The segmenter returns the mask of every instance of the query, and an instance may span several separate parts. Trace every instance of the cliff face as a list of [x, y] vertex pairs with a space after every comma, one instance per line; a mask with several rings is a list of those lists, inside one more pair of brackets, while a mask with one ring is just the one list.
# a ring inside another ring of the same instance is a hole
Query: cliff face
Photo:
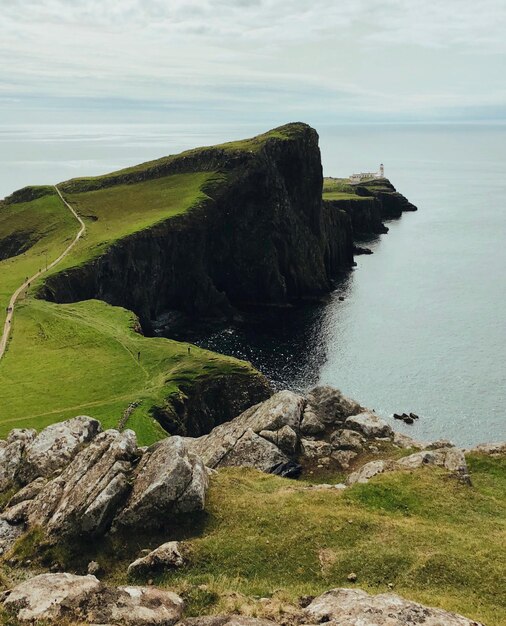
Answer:
[[366, 182], [356, 185], [347, 185], [347, 191], [354, 194], [355, 198], [348, 193], [343, 198], [325, 199], [325, 194], [323, 202], [325, 206], [346, 212], [351, 220], [354, 238], [359, 239], [365, 236], [386, 233], [389, 229], [384, 225], [384, 220], [399, 218], [403, 212], [416, 211], [417, 207], [408, 201], [403, 195], [396, 191], [395, 187], [386, 179], [379, 179]]
[[[332, 277], [353, 263], [351, 219], [344, 211], [323, 205], [321, 197], [323, 179], [317, 132], [305, 124], [296, 124], [283, 128], [288, 137], [272, 137], [256, 150], [210, 148], [176, 158], [141, 172], [123, 173], [108, 178], [105, 184], [127, 183], [177, 172], [198, 171], [220, 171], [226, 178], [205, 191], [209, 198], [202, 206], [121, 240], [92, 262], [49, 277], [42, 291], [42, 297], [59, 302], [96, 298], [131, 309], [139, 315], [144, 327], [149, 327], [149, 321], [168, 309], [177, 309], [199, 316], [231, 315], [235, 307], [245, 303], [282, 304], [320, 295], [330, 290]], [[67, 192], [72, 191], [76, 183], [61, 186]], [[96, 185], [96, 180], [85, 184]]]

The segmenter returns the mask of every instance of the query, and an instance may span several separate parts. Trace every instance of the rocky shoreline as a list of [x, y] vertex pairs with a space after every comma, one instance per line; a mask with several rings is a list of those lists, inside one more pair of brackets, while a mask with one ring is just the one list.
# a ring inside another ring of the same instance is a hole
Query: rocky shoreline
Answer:
[[[499, 456], [506, 455], [506, 443], [482, 445], [467, 452], [446, 441], [422, 443], [394, 431], [385, 420], [330, 387], [317, 387], [304, 396], [284, 390], [198, 438], [169, 437], [148, 448], [138, 448], [133, 431], [101, 430], [99, 422], [83, 415], [48, 427], [37, 434], [34, 430], [15, 429], [0, 445], [0, 491], [9, 495], [0, 517], [0, 549], [7, 560], [15, 545], [31, 532], [40, 531], [48, 545], [64, 542], [97, 541], [109, 534], [126, 537], [152, 530], [163, 530], [181, 515], [205, 510], [207, 489], [214, 473], [227, 466], [245, 467], [293, 478], [330, 470], [343, 472], [347, 478], [340, 484], [315, 483], [312, 488], [345, 490], [385, 472], [440, 468], [450, 477], [471, 489], [472, 481], [465, 458], [469, 452]], [[131, 624], [174, 624], [183, 618], [183, 600], [172, 592], [150, 587], [113, 587], [101, 583], [95, 575], [99, 566], [90, 562], [87, 572], [46, 572], [17, 585], [3, 594], [3, 607], [19, 621], [78, 619], [92, 623]], [[416, 615], [425, 615], [425, 624], [472, 625], [470, 620], [435, 609], [429, 609], [392, 595], [370, 596], [358, 590], [337, 589], [311, 601], [308, 608], [290, 617], [290, 624], [316, 624], [326, 620], [338, 624], [404, 625], [414, 623]], [[184, 548], [171, 540], [155, 550], [138, 556], [128, 570], [133, 575], [182, 567], [185, 562]], [[264, 621], [222, 616], [183, 622], [208, 626], [225, 623], [264, 626]]]

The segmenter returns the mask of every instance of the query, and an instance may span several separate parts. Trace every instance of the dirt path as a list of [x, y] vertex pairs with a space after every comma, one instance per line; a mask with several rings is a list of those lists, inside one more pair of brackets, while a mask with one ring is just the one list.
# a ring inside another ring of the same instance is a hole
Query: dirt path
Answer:
[[54, 267], [64, 259], [70, 252], [85, 232], [86, 227], [84, 222], [73, 208], [63, 197], [57, 186], [54, 187], [58, 195], [64, 204], [74, 216], [80, 225], [80, 229], [75, 238], [58, 258], [50, 263], [45, 269], [39, 271], [35, 274], [27, 279], [13, 294], [9, 302], [7, 314], [4, 325], [2, 336], [0, 340], [0, 359], [3, 358], [7, 345], [11, 330], [13, 316], [16, 303], [19, 297], [30, 285], [34, 281], [42, 275]]

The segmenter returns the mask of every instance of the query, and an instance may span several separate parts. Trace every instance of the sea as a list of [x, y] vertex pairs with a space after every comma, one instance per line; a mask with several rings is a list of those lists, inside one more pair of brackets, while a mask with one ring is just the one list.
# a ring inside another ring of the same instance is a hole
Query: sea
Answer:
[[[337, 280], [335, 290], [326, 301], [282, 310], [247, 310], [242, 321], [231, 324], [181, 324], [168, 329], [165, 334], [249, 360], [269, 377], [275, 387], [305, 391], [315, 384], [331, 384], [391, 421], [397, 429], [420, 439], [447, 438], [463, 446], [506, 439], [506, 125], [489, 123], [447, 124], [317, 125], [325, 175], [339, 177], [362, 171], [374, 171], [384, 162], [386, 176], [419, 210], [387, 223], [390, 232], [366, 242], [374, 254], [357, 257], [357, 266]], [[237, 139], [268, 130], [260, 125], [153, 124], [0, 126], [0, 198], [28, 184], [51, 184], [77, 176], [95, 175], [190, 148]], [[414, 412], [421, 417], [412, 426], [392, 421], [393, 412]]]

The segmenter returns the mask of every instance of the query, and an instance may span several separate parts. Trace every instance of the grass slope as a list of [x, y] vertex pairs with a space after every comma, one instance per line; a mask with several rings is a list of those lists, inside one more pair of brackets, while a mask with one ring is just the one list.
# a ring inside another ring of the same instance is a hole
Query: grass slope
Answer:
[[226, 373], [253, 374], [252, 368], [245, 363], [193, 347], [188, 355], [187, 344], [160, 338], [146, 338], [134, 331], [136, 319], [132, 312], [97, 301], [87, 301], [69, 305], [59, 305], [39, 300], [31, 300], [20, 306], [15, 318], [15, 331], [10, 348], [0, 366], [0, 437], [4, 437], [14, 427], [34, 427], [39, 429], [51, 423], [83, 413], [100, 419], [104, 428], [118, 427], [125, 410], [131, 402], [142, 402], [129, 418], [126, 426], [136, 430], [140, 445], [148, 445], [165, 434], [149, 413], [153, 405], [163, 405], [169, 395], [177, 392], [181, 384], [188, 384], [203, 376]]
[[345, 492], [305, 490], [303, 485], [254, 472], [234, 469], [219, 473], [213, 482], [207, 518], [201, 535], [193, 539], [191, 565], [180, 573], [166, 578], [167, 586], [206, 585], [227, 603], [227, 589], [248, 596], [270, 597], [276, 589], [282, 590], [280, 596], [292, 601], [303, 594], [317, 594], [337, 586], [349, 586], [348, 573], [356, 572], [358, 586], [374, 593], [389, 591], [389, 582], [396, 592], [411, 599], [471, 616], [491, 625], [506, 624], [506, 461], [477, 457], [469, 461], [475, 486], [471, 489], [451, 479], [442, 471], [426, 470], [385, 474], [364, 485], [357, 485]]
[[324, 178], [323, 191], [323, 195], [322, 193], [323, 200], [348, 200], [360, 202], [366, 200], [370, 201], [370, 198], [357, 195], [355, 187], [348, 182], [347, 179], [331, 178]]
[[[97, 302], [84, 302], [67, 306], [49, 304], [34, 297], [42, 278], [31, 286], [16, 308], [11, 335], [6, 355], [0, 362], [0, 436], [5, 436], [12, 427], [34, 427], [39, 429], [51, 423], [82, 413], [97, 417], [105, 427], [117, 426], [129, 402], [142, 401], [130, 417], [127, 425], [135, 429], [142, 444], [149, 443], [165, 434], [149, 415], [150, 408], [164, 403], [166, 397], [177, 391], [180, 385], [190, 383], [200, 377], [233, 373], [248, 376], [257, 375], [248, 364], [193, 348], [189, 357], [186, 345], [161, 339], [147, 339], [132, 331], [132, 314]], [[85, 263], [101, 254], [118, 240], [199, 206], [207, 197], [205, 190], [224, 181], [223, 175], [207, 171], [203, 172], [173, 174], [126, 184], [102, 187], [103, 177], [88, 180], [99, 181], [91, 190], [84, 191], [73, 180], [59, 188], [72, 190], [64, 195], [85, 221], [87, 231], [70, 254], [45, 276]], [[47, 193], [34, 200], [22, 202], [30, 193], [18, 193], [0, 205], [0, 250], [12, 250], [12, 240], [22, 243], [21, 253], [0, 261], [0, 302], [3, 317], [10, 296], [26, 277], [58, 257], [75, 235], [78, 227], [74, 218], [51, 188], [33, 188], [32, 196]], [[136, 360], [139, 350], [143, 354], [140, 365]]]
[[[205, 513], [173, 520], [173, 526], [163, 534], [110, 539], [98, 544], [44, 546], [42, 533], [35, 531], [14, 548], [14, 557], [20, 563], [29, 558], [46, 567], [55, 562], [78, 572], [85, 572], [88, 561], [96, 558], [104, 570], [104, 579], [114, 583], [127, 583], [126, 567], [145, 547], [153, 548], [170, 539], [182, 539], [189, 556], [189, 564], [180, 570], [153, 577], [155, 585], [178, 591], [186, 598], [189, 614], [232, 612], [280, 617], [303, 595], [315, 595], [335, 587], [357, 586], [373, 593], [393, 591], [409, 599], [463, 614], [492, 626], [503, 626], [506, 622], [506, 460], [475, 456], [468, 459], [473, 481], [471, 488], [448, 476], [444, 471], [432, 468], [385, 474], [344, 491], [308, 489], [310, 483], [284, 479], [243, 468], [224, 469], [213, 475]], [[348, 576], [353, 571], [357, 576], [357, 583], [349, 583]], [[3, 571], [7, 579], [16, 572]]]
[[59, 256], [74, 237], [78, 229], [75, 219], [61, 201], [54, 190], [48, 194], [32, 201], [0, 205], [0, 242], [9, 238], [15, 238], [23, 241], [26, 249], [22, 254], [3, 259], [0, 263], [0, 323], [3, 328], [6, 307], [12, 294], [27, 276], [31, 276], [41, 268]]

